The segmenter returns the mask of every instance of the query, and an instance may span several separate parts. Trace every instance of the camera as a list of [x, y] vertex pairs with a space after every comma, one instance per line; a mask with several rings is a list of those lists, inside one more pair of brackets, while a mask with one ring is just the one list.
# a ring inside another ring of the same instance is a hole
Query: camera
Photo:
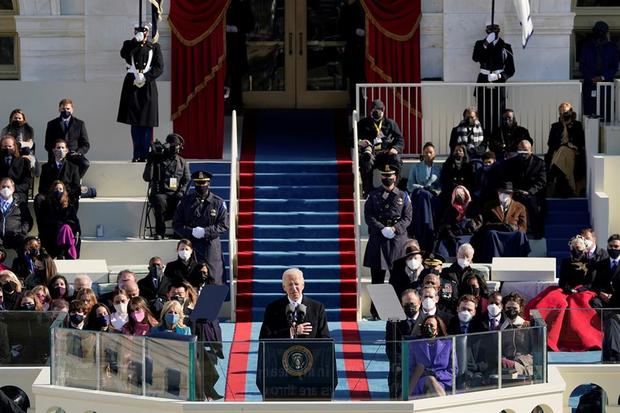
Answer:
[[158, 140], [154, 140], [154, 141], [151, 145], [151, 154], [157, 156], [162, 156], [166, 154], [169, 150], [170, 145], [168, 144], [164, 144], [160, 141]]

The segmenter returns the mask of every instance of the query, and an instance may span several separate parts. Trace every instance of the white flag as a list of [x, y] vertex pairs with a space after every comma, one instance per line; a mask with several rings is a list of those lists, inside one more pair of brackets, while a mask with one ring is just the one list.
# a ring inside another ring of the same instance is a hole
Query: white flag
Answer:
[[533, 33], [533, 24], [531, 18], [530, 11], [530, 7], [529, 0], [514, 0], [514, 3], [517, 15], [522, 28], [522, 47], [525, 48], [527, 44], [529, 39]]

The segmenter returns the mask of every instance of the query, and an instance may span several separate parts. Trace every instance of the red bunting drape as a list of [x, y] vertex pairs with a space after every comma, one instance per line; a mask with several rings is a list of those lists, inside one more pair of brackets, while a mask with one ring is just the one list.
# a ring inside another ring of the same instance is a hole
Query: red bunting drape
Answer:
[[230, 0], [173, 0], [170, 7], [169, 23], [172, 34], [171, 84], [172, 94], [171, 112], [175, 132], [181, 134], [185, 140], [183, 155], [188, 158], [204, 158], [215, 159], [222, 158], [223, 150], [224, 116], [224, 99], [223, 94], [226, 69], [225, 28], [225, 16]]
[[[420, 83], [420, 40], [421, 0], [361, 0], [366, 16], [366, 63], [365, 70], [368, 83]], [[385, 92], [380, 96], [375, 95], [374, 98], [381, 98], [386, 104], [387, 115], [397, 121], [401, 128], [405, 139], [405, 153], [420, 153], [421, 137], [421, 104], [419, 90], [415, 92], [398, 89], [394, 92]], [[404, 111], [395, 110], [394, 104], [398, 107], [404, 104]]]

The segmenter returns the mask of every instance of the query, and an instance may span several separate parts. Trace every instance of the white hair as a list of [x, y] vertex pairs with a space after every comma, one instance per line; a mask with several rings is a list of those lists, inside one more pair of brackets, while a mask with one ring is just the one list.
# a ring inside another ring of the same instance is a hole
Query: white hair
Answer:
[[285, 270], [282, 276], [282, 281], [283, 285], [285, 284], [286, 280], [287, 277], [291, 276], [295, 276], [297, 275], [301, 277], [302, 282], [304, 281], [303, 272], [298, 268], [293, 268], [295, 267]]
[[473, 246], [469, 243], [464, 243], [458, 248], [457, 253], [457, 257], [472, 256], [474, 255], [474, 250]]

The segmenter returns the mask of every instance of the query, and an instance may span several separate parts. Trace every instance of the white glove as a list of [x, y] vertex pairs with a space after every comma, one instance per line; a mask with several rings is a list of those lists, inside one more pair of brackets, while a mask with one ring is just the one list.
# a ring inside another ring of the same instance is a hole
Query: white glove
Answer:
[[360, 28], [358, 28], [355, 30], [355, 34], [360, 37], [364, 37], [365, 35], [365, 30]]
[[192, 236], [195, 238], [200, 239], [204, 238], [205, 234], [205, 229], [202, 227], [194, 227], [192, 230]]
[[486, 36], [485, 40], [487, 43], [491, 43], [495, 41], [496, 39], [496, 34], [495, 32], [491, 32]]
[[145, 36], [143, 32], [139, 32], [135, 34], [134, 39], [139, 42], [141, 43], [144, 39], [144, 35]]
[[233, 33], [237, 33], [238, 31], [238, 27], [235, 25], [226, 25], [226, 32]]
[[497, 81], [499, 78], [499, 74], [494, 73], [490, 73], [488, 76], [488, 81], [491, 82]]
[[393, 228], [391, 227], [384, 227], [381, 231], [383, 236], [387, 239], [391, 239], [395, 237], [395, 232]]

